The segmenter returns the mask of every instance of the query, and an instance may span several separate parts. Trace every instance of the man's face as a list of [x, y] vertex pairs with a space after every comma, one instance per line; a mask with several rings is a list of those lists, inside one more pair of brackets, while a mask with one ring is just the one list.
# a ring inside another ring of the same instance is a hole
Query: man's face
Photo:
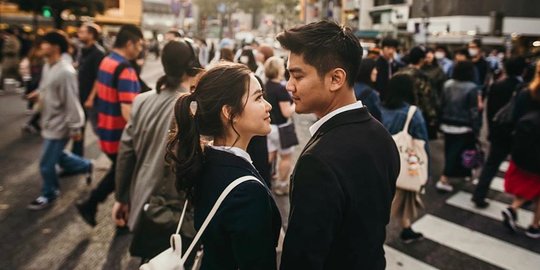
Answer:
[[93, 37], [89, 32], [87, 27], [85, 26], [81, 26], [78, 30], [77, 35], [78, 33], [78, 37], [81, 42], [86, 43], [93, 39]]
[[49, 57], [53, 55], [58, 46], [54, 46], [51, 44], [47, 42], [42, 42], [40, 45], [40, 49], [44, 57]]
[[126, 54], [130, 61], [131, 60], [136, 59], [142, 51], [144, 47], [143, 46], [144, 41], [145, 40], [141, 39], [137, 41], [131, 41], [131, 40], [127, 42], [125, 50], [126, 50]]
[[329, 89], [330, 87], [331, 78], [326, 78], [327, 76], [320, 77], [315, 67], [310, 65], [305, 62], [302, 55], [291, 53], [289, 53], [287, 67], [290, 73], [290, 77], [286, 85], [286, 89], [291, 92], [292, 98], [296, 106], [296, 113], [314, 113], [319, 117], [324, 116], [332, 101], [331, 93]]
[[394, 57], [395, 51], [396, 53], [396, 48], [392, 47], [391, 47], [386, 46], [382, 48], [382, 53], [384, 58], [389, 59], [393, 59]]

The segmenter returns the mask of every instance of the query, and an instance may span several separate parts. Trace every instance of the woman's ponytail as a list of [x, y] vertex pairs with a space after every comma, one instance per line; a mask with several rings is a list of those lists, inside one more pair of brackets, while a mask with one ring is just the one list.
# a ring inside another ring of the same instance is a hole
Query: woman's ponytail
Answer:
[[176, 129], [174, 135], [169, 140], [167, 144], [167, 150], [166, 159], [170, 164], [173, 160], [175, 164], [174, 168], [176, 175], [176, 186], [178, 190], [185, 191], [189, 197], [193, 197], [193, 189], [195, 181], [200, 175], [203, 159], [203, 154], [200, 139], [200, 133], [198, 127], [196, 110], [192, 112], [193, 104], [198, 104], [194, 94], [186, 94], [179, 97], [174, 108], [174, 114], [176, 125]]

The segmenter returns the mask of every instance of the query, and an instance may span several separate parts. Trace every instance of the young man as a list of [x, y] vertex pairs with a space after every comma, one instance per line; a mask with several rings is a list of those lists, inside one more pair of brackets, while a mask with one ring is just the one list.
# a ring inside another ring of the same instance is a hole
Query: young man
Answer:
[[[84, 47], [81, 50], [77, 61], [78, 65], [79, 97], [82, 105], [84, 106], [86, 119], [89, 119], [95, 129], [97, 128], [97, 116], [93, 107], [94, 98], [97, 90], [94, 83], [97, 77], [101, 60], [105, 57], [105, 49], [97, 43], [100, 33], [100, 28], [98, 25], [91, 23], [85, 23], [78, 29], [78, 37]], [[73, 144], [72, 152], [80, 156], [84, 156], [84, 135], [83, 139]], [[83, 135], [84, 133], [84, 126], [83, 128]]]
[[398, 40], [390, 38], [386, 38], [382, 40], [381, 45], [382, 48], [380, 57], [377, 60], [376, 64], [377, 72], [376, 89], [380, 94], [381, 100], [384, 100], [384, 92], [389, 79], [404, 65], [394, 59], [399, 44]]
[[[135, 97], [140, 91], [140, 86], [136, 72], [127, 62], [136, 58], [140, 53], [143, 47], [143, 36], [141, 31], [136, 25], [124, 25], [119, 31], [115, 41], [113, 51], [101, 61], [97, 78], [97, 96], [95, 102], [96, 109], [98, 113], [98, 133], [100, 145], [102, 150], [112, 162], [111, 168], [99, 184], [91, 193], [89, 198], [85, 201], [77, 204], [79, 212], [85, 221], [91, 226], [95, 226], [96, 222], [95, 218], [98, 204], [106, 200], [109, 194], [113, 192], [115, 187], [115, 176], [116, 158], [123, 129], [129, 119], [131, 111], [131, 105]], [[123, 65], [119, 72], [119, 65]]]
[[498, 126], [494, 124], [493, 119], [497, 112], [509, 102], [513, 94], [519, 92], [524, 85], [522, 75], [524, 74], [526, 67], [525, 59], [519, 57], [517, 58], [511, 58], [504, 63], [504, 67], [507, 77], [503, 80], [497, 82], [492, 85], [488, 91], [487, 108], [487, 116], [489, 132], [490, 150], [486, 162], [483, 167], [472, 200], [476, 207], [481, 208], [487, 208], [489, 204], [486, 199], [492, 180], [496, 175], [499, 169], [500, 164], [505, 160], [510, 153], [512, 147], [513, 133], [514, 127], [511, 125]]
[[55, 167], [57, 163], [65, 172], [74, 173], [87, 172], [87, 184], [90, 180], [92, 166], [91, 162], [75, 155], [64, 152], [64, 148], [70, 138], [75, 141], [81, 140], [81, 129], [84, 123], [84, 115], [78, 99], [78, 86], [76, 73], [72, 65], [61, 60], [61, 55], [68, 50], [68, 42], [65, 35], [60, 32], [54, 31], [46, 34], [42, 40], [41, 49], [47, 61], [40, 83], [39, 96], [43, 107], [41, 112], [42, 136], [44, 138], [43, 151], [40, 163], [40, 172], [43, 179], [42, 194], [28, 205], [28, 209], [35, 210], [43, 209], [56, 199], [59, 194], [59, 185]]
[[290, 78], [287, 83], [287, 90], [291, 92], [297, 113], [314, 113], [320, 120], [310, 127], [311, 138], [302, 152], [291, 177], [290, 217], [281, 260], [281, 269], [363, 269], [376, 270], [385, 268], [383, 245], [385, 238], [385, 227], [389, 221], [390, 209], [395, 190], [395, 182], [399, 173], [400, 161], [394, 141], [384, 127], [372, 117], [360, 101], [356, 101], [353, 86], [362, 56], [362, 48], [350, 29], [342, 27], [332, 22], [322, 21], [287, 30], [278, 35], [277, 39], [283, 47], [289, 50], [288, 67]]

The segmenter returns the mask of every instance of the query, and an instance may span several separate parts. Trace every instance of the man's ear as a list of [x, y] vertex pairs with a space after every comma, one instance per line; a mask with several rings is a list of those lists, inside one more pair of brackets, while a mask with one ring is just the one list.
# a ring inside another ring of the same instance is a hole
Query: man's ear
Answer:
[[344, 69], [340, 68], [336, 68], [330, 71], [329, 70], [330, 82], [330, 91], [334, 92], [342, 88], [347, 82], [347, 74]]

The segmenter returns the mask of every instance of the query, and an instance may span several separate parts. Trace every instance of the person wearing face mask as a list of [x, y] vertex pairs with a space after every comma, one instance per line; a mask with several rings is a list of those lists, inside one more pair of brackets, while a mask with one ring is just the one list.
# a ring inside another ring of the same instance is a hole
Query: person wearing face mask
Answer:
[[450, 78], [450, 73], [453, 65], [453, 61], [451, 60], [450, 59], [450, 55], [448, 50], [446, 46], [441, 45], [437, 45], [435, 49], [434, 56], [436, 59], [439, 65], [448, 78], [449, 76]]
[[486, 87], [491, 79], [491, 76], [488, 62], [485, 59], [482, 52], [482, 41], [479, 39], [475, 39], [468, 43], [468, 52], [475, 67], [477, 71], [478, 75], [478, 79], [477, 83], [480, 87], [481, 95], [478, 100], [479, 104], [479, 109], [482, 110], [483, 108], [483, 102], [481, 97], [485, 97], [486, 91]]

